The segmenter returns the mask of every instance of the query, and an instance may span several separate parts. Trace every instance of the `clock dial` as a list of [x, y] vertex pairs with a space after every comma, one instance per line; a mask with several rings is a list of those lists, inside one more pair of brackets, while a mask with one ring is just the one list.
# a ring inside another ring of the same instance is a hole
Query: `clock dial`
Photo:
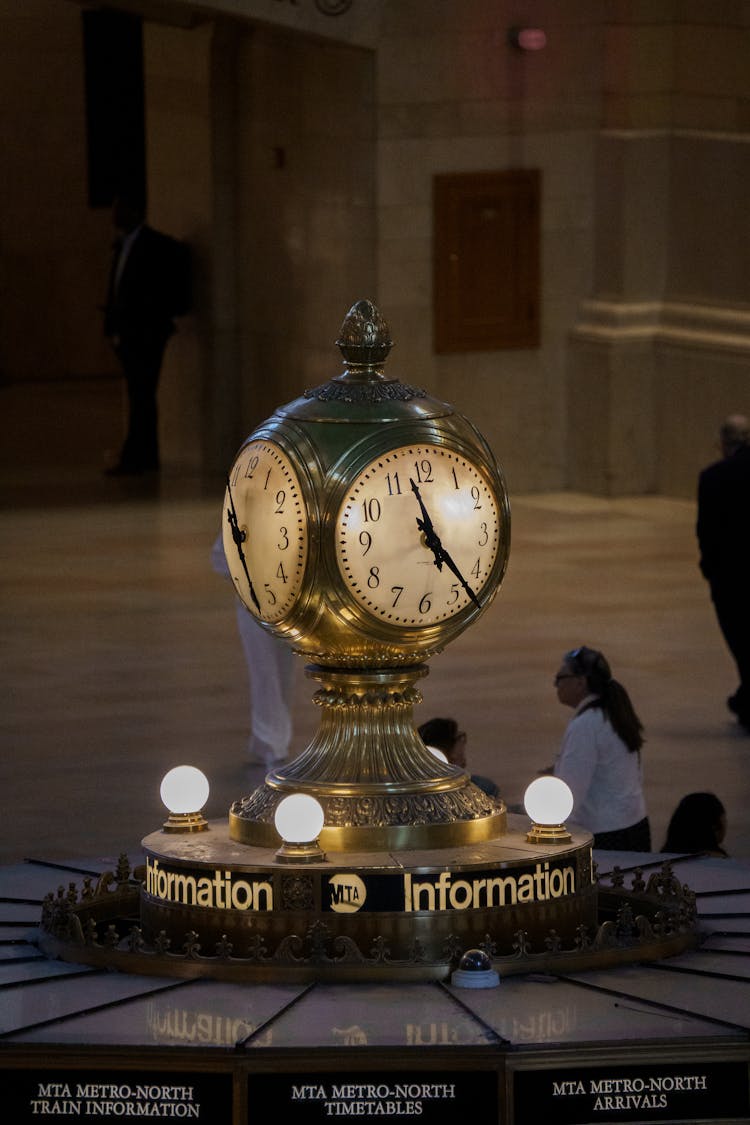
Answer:
[[308, 534], [306, 511], [298, 476], [289, 457], [275, 443], [255, 439], [242, 448], [231, 470], [224, 506], [223, 543], [230, 572], [240, 598], [253, 615], [266, 622], [277, 622], [287, 615], [295, 603], [304, 575], [308, 550]]
[[401, 626], [430, 626], [457, 615], [479, 601], [495, 565], [502, 542], [501, 500], [489, 476], [462, 453], [433, 444], [414, 444], [397, 448], [373, 460], [350, 486], [338, 512], [336, 527], [336, 554], [341, 575], [360, 605], [379, 620]]

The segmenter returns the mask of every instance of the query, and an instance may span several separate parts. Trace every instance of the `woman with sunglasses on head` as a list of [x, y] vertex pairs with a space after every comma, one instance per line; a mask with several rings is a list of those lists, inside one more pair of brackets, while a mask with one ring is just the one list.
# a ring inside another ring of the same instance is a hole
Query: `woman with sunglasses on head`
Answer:
[[643, 728], [624, 687], [612, 677], [609, 665], [601, 652], [583, 646], [565, 654], [554, 681], [559, 701], [576, 711], [566, 729], [553, 772], [570, 786], [575, 799], [571, 820], [592, 832], [595, 848], [626, 851], [651, 851], [650, 832], [642, 786], [641, 749], [643, 742]]

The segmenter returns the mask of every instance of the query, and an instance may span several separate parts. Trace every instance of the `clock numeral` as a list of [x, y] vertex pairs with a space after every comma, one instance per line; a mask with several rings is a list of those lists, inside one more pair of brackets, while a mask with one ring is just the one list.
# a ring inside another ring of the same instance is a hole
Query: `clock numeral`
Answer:
[[451, 471], [454, 482], [454, 487], [457, 491], [460, 487], [458, 481], [455, 467], [451, 467]]
[[391, 586], [391, 593], [396, 594], [392, 603], [392, 608], [396, 606], [404, 590], [404, 586]]
[[451, 605], [455, 604], [459, 599], [460, 594], [459, 587], [459, 583], [452, 583], [450, 587], [451, 597], [447, 600], [446, 604]]
[[279, 528], [279, 532], [281, 536], [281, 542], [277, 543], [277, 549], [282, 550], [286, 550], [289, 546], [288, 529], [283, 526]]
[[276, 577], [281, 579], [284, 584], [287, 584], [288, 579], [283, 567], [283, 563], [279, 563], [276, 573]]
[[270, 605], [275, 605], [277, 601], [276, 597], [273, 591], [270, 587], [270, 583], [264, 583], [265, 590], [267, 591], [267, 597]]
[[480, 576], [480, 558], [477, 558], [475, 565], [472, 567], [470, 572], [472, 576], [479, 580]]
[[423, 459], [414, 463], [415, 472], [418, 484], [433, 483], [434, 479], [432, 475], [432, 466], [430, 460]]
[[362, 554], [363, 556], [367, 554], [371, 547], [372, 543], [372, 537], [369, 532], [362, 530], [359, 535], [359, 543], [364, 548]]
[[271, 473], [273, 469], [269, 467], [266, 476], [264, 483], [263, 490], [267, 490]]
[[474, 510], [481, 510], [482, 506], [480, 502], [480, 492], [479, 487], [475, 485], [471, 487], [471, 496], [474, 502]]
[[402, 494], [398, 472], [394, 472], [392, 476], [390, 473], [385, 474], [388, 488], [388, 493], [390, 496]]
[[381, 513], [381, 506], [377, 497], [363, 501], [363, 516], [364, 522], [376, 522], [380, 519]]
[[430, 592], [424, 594], [419, 603], [418, 609], [421, 614], [425, 614], [429, 612], [431, 608], [431, 604], [432, 593]]
[[275, 514], [283, 514], [283, 507], [285, 502], [286, 496], [286, 492], [283, 490], [279, 490], [276, 494], [276, 503]]
[[486, 546], [489, 540], [488, 527], [487, 523], [483, 521], [480, 525], [482, 533], [477, 545], [481, 547]]
[[239, 478], [241, 466], [239, 462], [235, 466], [231, 481], [231, 486], [232, 488], [236, 487]]
[[253, 455], [249, 460], [246, 468], [245, 475], [246, 479], [252, 479], [259, 462], [259, 455]]
[[369, 577], [368, 575], [367, 584], [369, 588], [374, 589], [378, 587], [380, 583], [379, 572], [379, 567], [375, 566], [370, 568]]

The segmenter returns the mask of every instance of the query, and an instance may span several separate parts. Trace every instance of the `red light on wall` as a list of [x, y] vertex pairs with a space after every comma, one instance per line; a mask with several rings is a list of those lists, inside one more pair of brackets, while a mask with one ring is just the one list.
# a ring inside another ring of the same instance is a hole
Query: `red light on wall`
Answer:
[[523, 28], [515, 27], [508, 30], [508, 41], [510, 45], [518, 49], [526, 51], [536, 51], [541, 50], [546, 46], [547, 40], [546, 34], [544, 30], [539, 28]]

